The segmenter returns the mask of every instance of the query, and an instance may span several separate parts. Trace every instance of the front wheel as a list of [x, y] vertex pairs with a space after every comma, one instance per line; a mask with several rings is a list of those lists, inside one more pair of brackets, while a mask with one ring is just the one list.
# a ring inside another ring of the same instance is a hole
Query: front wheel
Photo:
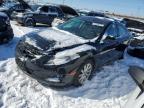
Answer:
[[32, 27], [36, 25], [35, 21], [31, 18], [27, 18], [24, 23], [25, 26]]
[[94, 70], [94, 63], [90, 60], [86, 61], [84, 64], [83, 63], [77, 71], [77, 73], [74, 78], [74, 84], [75, 86], [79, 86], [83, 85], [86, 81], [90, 79], [90, 77], [92, 74]]

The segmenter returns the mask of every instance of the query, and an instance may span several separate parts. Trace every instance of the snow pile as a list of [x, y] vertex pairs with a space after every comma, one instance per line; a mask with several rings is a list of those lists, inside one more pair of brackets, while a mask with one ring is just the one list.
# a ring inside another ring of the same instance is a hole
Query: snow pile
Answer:
[[59, 65], [67, 63], [80, 57], [78, 53], [86, 51], [95, 50], [96, 50], [96, 48], [86, 44], [82, 44], [84, 45], [81, 45], [77, 47], [63, 51], [59, 52], [55, 55], [53, 60], [52, 61], [55, 65]]
[[131, 93], [135, 88], [136, 86], [134, 82], [129, 75], [127, 71], [130, 65], [132, 64], [139, 65], [143, 66], [144, 63], [140, 60], [132, 57], [126, 56], [126, 58], [122, 60], [118, 61], [111, 65], [103, 67], [101, 70], [97, 70], [96, 75], [92, 80], [87, 82], [84, 86], [77, 88], [66, 88], [61, 90], [57, 89], [53, 89], [48, 87], [44, 87], [41, 85], [35, 80], [31, 78], [26, 75], [20, 70], [18, 69], [14, 59], [15, 47], [18, 41], [22, 35], [35, 30], [40, 29], [40, 28], [33, 29], [31, 28], [18, 27], [13, 25], [15, 36], [14, 40], [10, 43], [9, 44], [0, 46], [0, 101], [0, 107], [5, 108], [122, 108], [128, 99]]

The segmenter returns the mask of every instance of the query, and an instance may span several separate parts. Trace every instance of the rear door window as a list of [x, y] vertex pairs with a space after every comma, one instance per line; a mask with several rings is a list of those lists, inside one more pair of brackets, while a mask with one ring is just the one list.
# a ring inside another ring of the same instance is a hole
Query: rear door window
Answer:
[[50, 6], [49, 9], [49, 13], [57, 13], [57, 11], [55, 7]]
[[40, 11], [46, 13], [48, 13], [48, 6], [42, 6], [44, 7], [40, 8]]
[[61, 9], [57, 7], [56, 6], [56, 11], [57, 11], [59, 15], [64, 15]]

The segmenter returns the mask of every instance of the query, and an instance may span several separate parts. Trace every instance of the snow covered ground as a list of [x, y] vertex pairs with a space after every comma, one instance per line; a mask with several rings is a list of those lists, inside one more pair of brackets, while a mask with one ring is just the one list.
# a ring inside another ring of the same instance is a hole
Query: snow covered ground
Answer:
[[77, 88], [66, 88], [62, 90], [53, 89], [48, 87], [45, 87], [40, 84], [35, 80], [29, 77], [19, 70], [15, 62], [15, 49], [16, 45], [19, 40], [23, 35], [32, 31], [44, 29], [42, 28], [30, 28], [22, 27], [15, 25], [12, 21], [12, 26], [14, 30], [15, 37], [12, 42], [8, 44], [0, 46], [0, 101], [0, 108], [122, 108], [135, 88], [136, 86], [134, 82], [130, 76], [129, 75], [127, 71], [130, 65], [139, 65], [143, 67], [144, 65], [144, 61], [131, 57], [127, 55], [125, 57], [123, 60], [118, 61], [111, 65], [103, 67], [102, 69], [98, 71], [96, 76], [90, 81], [87, 82], [84, 86]]

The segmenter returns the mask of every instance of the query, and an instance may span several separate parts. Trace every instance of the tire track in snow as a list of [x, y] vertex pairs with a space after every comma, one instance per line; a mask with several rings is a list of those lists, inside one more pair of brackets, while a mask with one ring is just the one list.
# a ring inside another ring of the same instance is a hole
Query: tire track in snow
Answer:
[[[10, 107], [17, 108], [52, 108], [51, 101], [52, 93], [51, 89], [46, 89], [42, 86], [36, 81], [30, 78], [24, 74], [19, 70], [17, 68], [14, 59], [10, 59], [12, 60], [9, 60], [5, 68], [6, 70], [5, 74], [3, 74], [3, 82], [5, 82], [4, 86], [3, 88], [7, 91], [4, 94], [3, 102], [4, 104], [4, 108], [12, 108]], [[10, 75], [9, 74], [9, 73], [14, 73]]]
[[4, 103], [3, 102], [3, 97], [5, 90], [4, 91], [3, 86], [0, 82], [0, 107], [2, 107]]
[[0, 48], [0, 55], [1, 53], [0, 60], [0, 80], [1, 78], [0, 87], [0, 107], [3, 107], [5, 103], [4, 100], [6, 95], [7, 89], [5, 87], [6, 84], [10, 82], [8, 82], [4, 81], [10, 77], [8, 76], [4, 76], [7, 74], [6, 71], [7, 70], [6, 67], [8, 63], [7, 59], [8, 61], [9, 59], [14, 57], [14, 55], [15, 47], [19, 39], [18, 37], [20, 37], [24, 34], [22, 34], [22, 31], [21, 31], [14, 25], [11, 26], [14, 28], [15, 28], [14, 31], [15, 36], [13, 40], [7, 44], [1, 45]]

